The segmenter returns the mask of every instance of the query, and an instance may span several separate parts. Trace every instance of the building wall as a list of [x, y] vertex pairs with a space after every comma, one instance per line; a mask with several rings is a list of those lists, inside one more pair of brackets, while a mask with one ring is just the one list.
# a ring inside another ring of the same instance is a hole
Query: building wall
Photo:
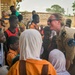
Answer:
[[[40, 18], [40, 22], [39, 25], [45, 25], [43, 26], [47, 25], [47, 20], [51, 14], [52, 13], [48, 13], [38, 12], [36, 13], [38, 14]], [[25, 24], [27, 24], [28, 21], [30, 21], [32, 15], [31, 12], [21, 12], [24, 18], [24, 19]], [[68, 16], [63, 16], [63, 19], [66, 20], [68, 18], [72, 20], [72, 26], [75, 26], [75, 21], [74, 23], [75, 18], [74, 20], [75, 17], [74, 16], [66, 17]], [[65, 21], [64, 20], [64, 22], [65, 22]]]
[[1, 0], [0, 1], [0, 19], [1, 17]]

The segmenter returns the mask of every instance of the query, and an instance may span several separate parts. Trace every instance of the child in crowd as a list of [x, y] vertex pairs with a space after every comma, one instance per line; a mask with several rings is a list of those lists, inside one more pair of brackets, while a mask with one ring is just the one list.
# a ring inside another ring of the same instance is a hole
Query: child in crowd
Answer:
[[20, 13], [16, 10], [15, 6], [11, 5], [13, 6], [10, 6], [11, 15], [14, 15], [18, 17], [19, 14], [20, 16]]
[[2, 11], [2, 18], [1, 18], [4, 22], [5, 24], [4, 31], [8, 29], [10, 27], [9, 22], [9, 17], [10, 17], [6, 11]]
[[11, 36], [10, 38], [9, 36], [8, 42], [9, 50], [7, 54], [7, 61], [9, 66], [11, 66], [13, 58], [16, 58], [14, 57], [18, 54], [19, 46], [19, 38], [15, 36]]
[[11, 36], [19, 36], [19, 29], [17, 27], [18, 22], [18, 18], [14, 15], [13, 15], [11, 16], [10, 16], [9, 20], [10, 26], [5, 32], [6, 40]]
[[39, 30], [39, 26], [37, 25], [39, 22], [39, 15], [35, 14], [34, 13], [33, 18], [31, 25], [29, 27], [30, 29], [34, 29]]
[[70, 75], [66, 69], [66, 60], [64, 55], [61, 51], [57, 49], [53, 49], [49, 54], [49, 60], [51, 64], [52, 62], [52, 64], [56, 70], [57, 74], [58, 75]]
[[18, 16], [19, 22], [20, 33], [21, 31], [22, 33], [25, 29], [25, 26], [23, 22], [22, 23], [23, 17], [24, 16], [20, 15]]
[[[19, 30], [17, 26], [18, 22], [18, 18], [14, 15], [13, 15], [11, 16], [10, 16], [9, 20], [10, 26], [4, 33], [6, 38], [5, 47], [5, 60], [7, 57], [7, 53], [9, 49], [8, 44], [7, 46], [7, 41], [9, 37], [14, 36], [19, 36], [20, 35]], [[6, 63], [7, 65], [7, 62]]]
[[6, 39], [2, 30], [1, 28], [0, 30], [0, 67], [4, 65], [4, 50], [3, 52], [4, 48], [3, 50], [3, 44], [6, 40]]
[[48, 27], [50, 26], [46, 26], [44, 29], [44, 35], [43, 42], [42, 47], [43, 45], [44, 50], [41, 56], [42, 59], [46, 59], [47, 61], [48, 57], [48, 49], [51, 44], [50, 38], [51, 32], [50, 28]]

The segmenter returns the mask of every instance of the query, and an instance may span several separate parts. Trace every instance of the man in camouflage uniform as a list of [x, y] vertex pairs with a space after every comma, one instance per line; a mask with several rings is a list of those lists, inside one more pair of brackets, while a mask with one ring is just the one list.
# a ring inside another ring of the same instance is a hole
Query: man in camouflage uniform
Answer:
[[[67, 71], [72, 63], [73, 65], [73, 60], [75, 56], [75, 51], [74, 47], [75, 49], [74, 43], [75, 43], [74, 39], [74, 35], [75, 31], [74, 33], [75, 29], [74, 30], [69, 28], [69, 27], [62, 26], [62, 16], [59, 14], [55, 13], [53, 14], [49, 17], [50, 27], [51, 30], [55, 30], [57, 33], [57, 39], [56, 40], [59, 51], [60, 50], [65, 54], [66, 58], [66, 63]], [[58, 59], [59, 59], [59, 58], [58, 57]]]

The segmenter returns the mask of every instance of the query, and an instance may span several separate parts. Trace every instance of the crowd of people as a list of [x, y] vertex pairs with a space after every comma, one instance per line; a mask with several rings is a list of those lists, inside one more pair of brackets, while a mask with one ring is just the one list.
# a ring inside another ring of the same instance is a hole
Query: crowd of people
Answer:
[[43, 25], [42, 24], [39, 28], [38, 23], [40, 22], [40, 18], [36, 11], [34, 10], [33, 9], [31, 19], [27, 25], [27, 27], [26, 28], [23, 22], [22, 23], [23, 18], [22, 14], [21, 14], [16, 10], [14, 6], [12, 6], [10, 7], [11, 13], [10, 15], [5, 11], [2, 12], [2, 18], [0, 20], [0, 75], [75, 75], [75, 48], [74, 50], [75, 46], [75, 29], [72, 29], [71, 26], [72, 20], [70, 19], [66, 19], [65, 24], [64, 21], [61, 19], [63, 18], [61, 14], [57, 13], [54, 13], [50, 15], [47, 21], [47, 26], [43, 27]]

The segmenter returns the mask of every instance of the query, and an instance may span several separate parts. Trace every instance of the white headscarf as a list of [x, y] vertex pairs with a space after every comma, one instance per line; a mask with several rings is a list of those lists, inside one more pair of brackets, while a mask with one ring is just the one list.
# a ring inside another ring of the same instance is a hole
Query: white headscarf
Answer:
[[0, 75], [7, 75], [8, 72], [7, 67], [9, 66], [4, 65], [6, 66], [0, 67]]
[[49, 60], [52, 64], [56, 70], [57, 71], [57, 75], [70, 75], [66, 70], [66, 60], [64, 55], [60, 50], [56, 49], [52, 50], [49, 54]]
[[20, 60], [32, 59], [36, 59], [40, 58], [40, 54], [42, 43], [42, 39], [40, 34], [37, 30], [33, 29], [28, 29], [23, 32], [21, 34], [19, 42], [20, 52]]

